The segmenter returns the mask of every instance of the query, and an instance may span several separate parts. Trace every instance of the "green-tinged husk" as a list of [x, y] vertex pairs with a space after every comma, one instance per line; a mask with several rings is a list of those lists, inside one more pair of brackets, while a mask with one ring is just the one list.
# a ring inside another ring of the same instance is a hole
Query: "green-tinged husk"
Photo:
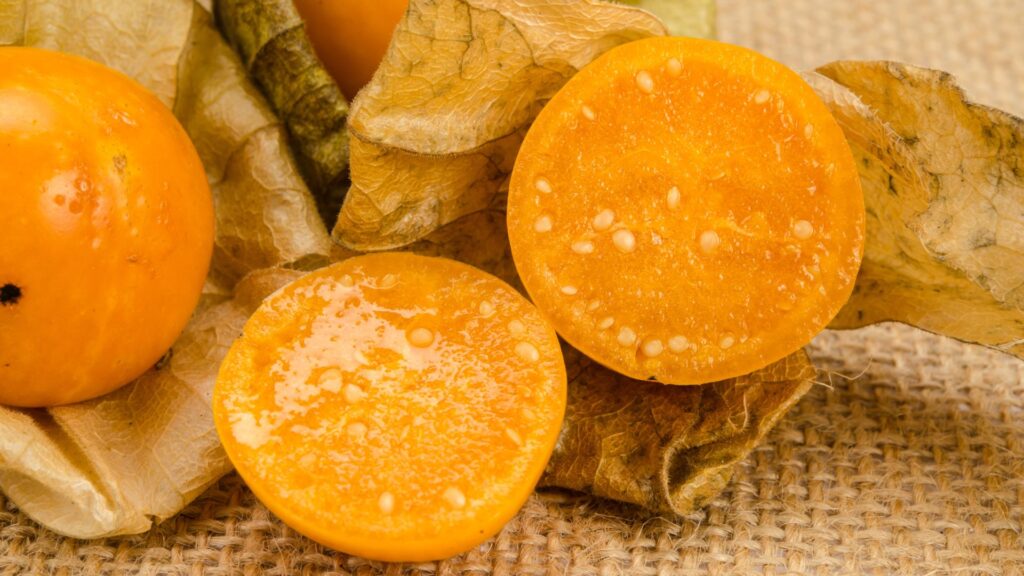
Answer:
[[348, 139], [345, 124], [349, 108], [344, 96], [317, 58], [305, 33], [303, 23], [291, 0], [217, 0], [214, 4], [218, 25], [225, 36], [238, 52], [251, 78], [263, 92], [277, 116], [287, 127], [292, 147], [303, 175], [316, 200], [322, 218], [327, 222], [333, 222], [341, 205], [347, 185]]
[[716, 3], [712, 0], [614, 0], [621, 3], [641, 8], [650, 11], [661, 19], [667, 27], [670, 35], [714, 39], [716, 28]]

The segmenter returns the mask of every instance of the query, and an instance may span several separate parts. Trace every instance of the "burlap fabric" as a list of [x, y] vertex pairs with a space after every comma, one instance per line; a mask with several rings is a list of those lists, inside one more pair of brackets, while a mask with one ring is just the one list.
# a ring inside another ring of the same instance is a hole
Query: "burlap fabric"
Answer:
[[[328, 551], [286, 528], [259, 504], [234, 474], [227, 477], [175, 518], [144, 535], [82, 542], [60, 537], [34, 524], [0, 497], [0, 575], [31, 573], [56, 574], [402, 574], [766, 574], [1023, 574], [1024, 564], [1024, 362], [898, 325], [820, 335], [810, 350], [823, 371], [820, 383], [782, 422], [765, 443], [740, 466], [729, 489], [705, 509], [682, 518], [657, 517], [620, 505], [566, 493], [538, 493], [498, 537], [464, 556], [441, 563], [412, 566], [382, 565]], [[720, 0], [720, 37], [752, 47], [801, 69], [838, 58], [892, 58], [955, 72], [975, 99], [1024, 115], [1024, 0], [898, 0], [894, 1]]]

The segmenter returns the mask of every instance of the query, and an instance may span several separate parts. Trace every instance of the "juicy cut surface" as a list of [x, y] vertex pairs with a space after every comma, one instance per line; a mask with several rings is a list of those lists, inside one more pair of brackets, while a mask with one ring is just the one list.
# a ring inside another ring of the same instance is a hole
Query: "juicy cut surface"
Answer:
[[496, 533], [527, 499], [551, 453], [565, 409], [565, 369], [556, 335], [531, 304], [501, 280], [454, 261], [403, 254], [381, 254], [354, 258], [305, 276], [267, 299], [250, 321], [222, 367], [214, 400], [218, 427], [233, 462], [256, 493], [282, 519], [313, 538], [344, 551], [382, 560], [426, 560], [446, 557], [468, 549]]
[[864, 205], [850, 149], [828, 109], [794, 71], [749, 50], [716, 42], [678, 38], [656, 38], [615, 48], [579, 73], [547, 105], [527, 135], [513, 173], [509, 201], [509, 229], [516, 266], [533, 300], [565, 339], [595, 359], [628, 376], [677, 384], [697, 384], [749, 373], [798, 350], [826, 326], [850, 295], [861, 259], [864, 234]]

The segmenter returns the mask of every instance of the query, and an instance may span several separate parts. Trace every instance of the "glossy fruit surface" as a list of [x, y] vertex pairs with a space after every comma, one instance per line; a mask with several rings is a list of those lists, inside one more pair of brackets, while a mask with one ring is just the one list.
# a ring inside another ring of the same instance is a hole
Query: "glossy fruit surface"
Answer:
[[407, 8], [408, 0], [377, 0], [370, 2], [363, 0], [294, 0], [295, 5], [305, 22], [307, 33], [319, 58], [349, 100], [370, 80], [384, 56], [396, 26]]
[[34, 48], [2, 47], [0, 51], [0, 229], [3, 239], [0, 266], [0, 403], [21, 406], [46, 406], [74, 402], [104, 394], [135, 379], [164, 355], [186, 324], [198, 300], [209, 265], [213, 242], [214, 211], [207, 179], [193, 145], [170, 111], [142, 86], [118, 72], [79, 57]]

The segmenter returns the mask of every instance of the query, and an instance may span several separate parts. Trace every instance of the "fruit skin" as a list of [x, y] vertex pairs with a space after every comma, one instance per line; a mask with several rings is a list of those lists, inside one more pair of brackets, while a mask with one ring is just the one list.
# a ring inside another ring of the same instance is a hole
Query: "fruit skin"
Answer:
[[168, 109], [142, 86], [118, 72], [80, 57], [33, 48], [0, 47], [0, 228], [3, 232], [0, 269], [0, 393], [1, 404], [27, 407], [60, 405], [96, 397], [126, 384], [150, 368], [165, 354], [186, 324], [199, 299], [212, 256], [214, 223], [213, 203], [203, 167], [190, 139]]
[[349, 100], [353, 99], [358, 91], [369, 82], [385, 54], [396, 26], [407, 8], [409, 0], [378, 0], [371, 2], [364, 0], [294, 0], [294, 4], [305, 22], [306, 31], [319, 58]]

